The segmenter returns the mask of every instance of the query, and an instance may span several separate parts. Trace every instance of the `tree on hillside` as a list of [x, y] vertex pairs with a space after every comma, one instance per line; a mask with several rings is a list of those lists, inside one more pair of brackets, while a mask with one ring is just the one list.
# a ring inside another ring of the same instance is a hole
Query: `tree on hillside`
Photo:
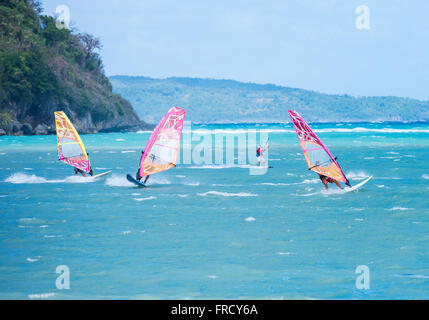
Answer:
[[102, 46], [100, 39], [94, 36], [87, 33], [82, 33], [78, 35], [78, 38], [84, 47], [84, 50], [86, 54], [86, 60], [90, 59], [89, 58], [94, 56], [95, 52], [95, 50], [99, 50], [103, 47]]

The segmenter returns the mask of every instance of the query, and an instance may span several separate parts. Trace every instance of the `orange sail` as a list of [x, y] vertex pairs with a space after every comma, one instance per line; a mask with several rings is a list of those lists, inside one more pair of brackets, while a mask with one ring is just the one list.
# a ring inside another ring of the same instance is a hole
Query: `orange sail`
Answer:
[[344, 174], [338, 163], [327, 148], [300, 115], [295, 110], [289, 110], [288, 112], [291, 118], [310, 171], [311, 170], [321, 175], [323, 175], [345, 183], [346, 185], [350, 186], [350, 183]]
[[140, 176], [142, 177], [167, 170], [176, 166], [177, 157], [180, 147], [180, 142], [186, 113], [184, 109], [174, 107], [170, 109], [157, 126], [151, 136], [146, 146], [141, 158], [140, 169]]

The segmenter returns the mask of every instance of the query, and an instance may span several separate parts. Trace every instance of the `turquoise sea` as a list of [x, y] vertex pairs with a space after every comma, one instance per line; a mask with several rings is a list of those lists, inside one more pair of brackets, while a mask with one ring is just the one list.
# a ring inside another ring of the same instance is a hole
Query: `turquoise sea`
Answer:
[[[225, 139], [225, 150], [235, 150], [234, 163], [213, 163], [192, 157], [191, 163], [182, 160], [177, 167], [149, 178], [149, 188], [134, 187], [124, 178], [127, 173], [135, 174], [142, 151], [151, 132], [81, 135], [96, 173], [112, 169], [112, 174], [98, 180], [74, 177], [72, 168], [58, 161], [56, 136], [0, 137], [0, 298], [5, 299], [429, 299], [429, 129], [428, 123], [331, 123], [310, 125], [335, 155], [353, 185], [371, 175], [373, 179], [358, 191], [341, 194], [333, 184], [327, 193], [316, 175], [308, 170], [292, 124], [192, 125], [193, 140], [184, 138], [182, 154], [202, 155], [200, 135], [205, 136], [204, 149], [209, 150], [215, 133], [233, 137], [255, 130], [269, 136], [270, 150], [265, 156], [272, 168], [262, 175], [251, 175], [255, 151], [251, 143], [243, 145], [247, 155], [244, 163], [239, 153], [240, 139]], [[369, 268], [370, 289], [356, 288], [356, 268], [363, 265]], [[70, 288], [61, 290], [56, 287], [58, 265], [69, 269]]]

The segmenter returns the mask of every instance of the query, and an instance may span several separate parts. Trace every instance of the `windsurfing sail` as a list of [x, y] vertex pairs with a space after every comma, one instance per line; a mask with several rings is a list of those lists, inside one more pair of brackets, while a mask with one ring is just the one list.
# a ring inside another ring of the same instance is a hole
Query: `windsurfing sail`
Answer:
[[61, 111], [54, 112], [55, 117], [57, 137], [59, 158], [62, 161], [72, 166], [80, 169], [86, 172], [90, 172], [90, 164], [88, 156], [84, 146], [80, 137], [73, 125], [65, 113]]
[[338, 163], [327, 148], [300, 115], [295, 110], [289, 110], [288, 112], [291, 118], [310, 171], [311, 170], [317, 173], [334, 179], [342, 182], [349, 186], [351, 186]]
[[151, 136], [143, 152], [140, 163], [140, 177], [142, 177], [167, 170], [176, 166], [177, 156], [179, 151], [186, 110], [176, 107], [172, 107], [164, 116], [156, 127]]

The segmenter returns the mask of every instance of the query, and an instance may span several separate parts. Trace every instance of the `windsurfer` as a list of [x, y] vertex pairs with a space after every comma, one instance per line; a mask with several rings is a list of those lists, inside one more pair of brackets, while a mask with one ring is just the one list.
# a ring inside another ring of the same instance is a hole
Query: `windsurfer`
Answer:
[[74, 167], [74, 171], [75, 175], [78, 175], [79, 173], [83, 176], [85, 176], [85, 175], [84, 171], [76, 167]]
[[[76, 175], [80, 174], [79, 173], [83, 176], [85, 177], [85, 175], [84, 171], [78, 168], [74, 167], [75, 176]], [[90, 168], [89, 175], [92, 176], [93, 176], [93, 172], [92, 168]]]
[[261, 160], [266, 166], [266, 164], [265, 160], [263, 156], [263, 152], [265, 152], [269, 147], [268, 145], [266, 148], [262, 148], [261, 145], [259, 145], [256, 151], [256, 155], [258, 160], [258, 166], [262, 165], [261, 164]]
[[344, 189], [343, 188], [339, 183], [338, 181], [332, 178], [319, 174], [319, 177], [324, 185], [326, 190], [328, 190], [328, 183], [335, 183], [340, 189]]
[[[140, 168], [139, 168], [136, 174], [136, 179], [137, 181], [141, 181], [142, 178], [144, 178], [140, 176]], [[145, 185], [148, 180], [150, 176], [151, 175], [147, 175], [143, 183], [144, 183]]]

